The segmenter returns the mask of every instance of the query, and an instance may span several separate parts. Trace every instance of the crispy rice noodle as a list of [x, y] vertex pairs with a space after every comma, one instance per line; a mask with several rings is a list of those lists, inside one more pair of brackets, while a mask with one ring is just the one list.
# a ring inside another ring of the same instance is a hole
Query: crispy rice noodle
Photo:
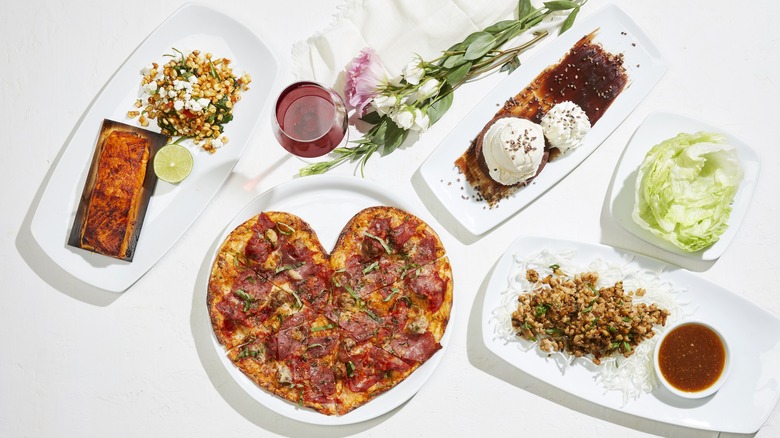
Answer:
[[[526, 270], [535, 269], [541, 278], [552, 274], [550, 267], [556, 263], [567, 277], [577, 273], [593, 271], [599, 273], [597, 288], [612, 286], [622, 279], [625, 291], [633, 291], [640, 287], [646, 290], [644, 296], [633, 296], [634, 303], [656, 304], [670, 312], [666, 327], [683, 317], [683, 304], [679, 298], [682, 291], [661, 280], [658, 272], [640, 268], [628, 258], [621, 265], [598, 259], [585, 266], [578, 266], [572, 260], [575, 254], [574, 250], [557, 253], [544, 250], [527, 258], [515, 255], [508, 277], [508, 286], [502, 293], [501, 305], [492, 311], [496, 329], [495, 337], [508, 344], [514, 344], [523, 351], [535, 351], [539, 356], [554, 361], [563, 374], [570, 366], [583, 366], [592, 371], [595, 379], [607, 391], [622, 391], [624, 404], [656, 388], [658, 384], [653, 368], [653, 353], [658, 335], [640, 343], [628, 358], [615, 354], [601, 358], [601, 364], [596, 366], [588, 356], [577, 358], [563, 351], [545, 352], [538, 348], [539, 341], [530, 341], [517, 336], [511, 322], [511, 316], [518, 306], [518, 296], [522, 293], [532, 293], [535, 286], [526, 279]], [[665, 328], [657, 325], [653, 328], [659, 335]]]

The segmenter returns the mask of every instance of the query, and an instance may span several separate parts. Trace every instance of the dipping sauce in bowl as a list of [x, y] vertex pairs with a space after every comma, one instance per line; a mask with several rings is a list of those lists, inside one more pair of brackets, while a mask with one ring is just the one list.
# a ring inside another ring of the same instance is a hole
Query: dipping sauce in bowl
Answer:
[[700, 398], [708, 396], [719, 390], [727, 376], [730, 358], [727, 344], [719, 332], [709, 325], [701, 322], [685, 322], [669, 328], [660, 338], [655, 350], [655, 369], [660, 381], [672, 392], [685, 398]]

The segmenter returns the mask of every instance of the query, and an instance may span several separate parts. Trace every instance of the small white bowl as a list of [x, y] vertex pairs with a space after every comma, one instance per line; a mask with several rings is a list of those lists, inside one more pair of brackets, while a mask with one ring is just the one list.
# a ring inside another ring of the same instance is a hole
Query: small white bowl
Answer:
[[[730, 350], [728, 344], [723, 336], [719, 331], [709, 324], [701, 321], [689, 320], [677, 323], [666, 327], [657, 342], [654, 351], [654, 368], [659, 381], [672, 393], [681, 397], [691, 399], [697, 399], [706, 397], [712, 395], [720, 389], [728, 378], [731, 362]], [[673, 386], [665, 377], [660, 369], [659, 356], [661, 346], [668, 334], [677, 328], [686, 325], [701, 325], [713, 331], [719, 338], [725, 350], [725, 359], [723, 369], [717, 380], [711, 385], [699, 391], [687, 391], [681, 390]]]

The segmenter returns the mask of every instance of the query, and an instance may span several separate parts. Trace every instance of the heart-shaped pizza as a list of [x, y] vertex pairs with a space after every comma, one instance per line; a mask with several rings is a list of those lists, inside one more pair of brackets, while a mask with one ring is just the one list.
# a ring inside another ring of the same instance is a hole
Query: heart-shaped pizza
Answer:
[[440, 342], [448, 322], [452, 305], [453, 282], [450, 264], [440, 239], [430, 226], [412, 214], [396, 208], [383, 206], [363, 209], [346, 224], [330, 254], [324, 250], [316, 234], [303, 219], [286, 212], [263, 212], [241, 224], [229, 234], [218, 251], [209, 280], [207, 302], [214, 332], [233, 363], [259, 386], [280, 397], [327, 415], [343, 415], [397, 385], [441, 348]]

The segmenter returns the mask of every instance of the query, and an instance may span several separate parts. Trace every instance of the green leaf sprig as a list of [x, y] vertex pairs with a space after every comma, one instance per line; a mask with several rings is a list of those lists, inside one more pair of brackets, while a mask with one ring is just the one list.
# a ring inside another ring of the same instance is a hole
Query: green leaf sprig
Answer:
[[[521, 64], [517, 56], [549, 34], [546, 30], [534, 31], [532, 40], [510, 48], [502, 49], [505, 44], [519, 35], [531, 30], [549, 16], [559, 11], [570, 11], [558, 32], [563, 33], [572, 26], [581, 8], [587, 1], [556, 0], [544, 2], [541, 8], [532, 7], [530, 0], [518, 0], [517, 19], [500, 21], [482, 30], [471, 34], [442, 53], [440, 57], [429, 62], [422, 61], [421, 65], [425, 71], [425, 78], [437, 79], [439, 86], [436, 94], [416, 104], [417, 108], [423, 109], [429, 118], [429, 126], [435, 123], [452, 107], [453, 91], [468, 81], [498, 68], [502, 71], [511, 72]], [[408, 137], [409, 131], [397, 125], [388, 114], [381, 115], [375, 111], [362, 116], [361, 120], [373, 125], [361, 139], [352, 142], [356, 146], [335, 148], [331, 153], [336, 156], [330, 160], [307, 165], [299, 170], [299, 175], [304, 176], [324, 173], [345, 162], [360, 162], [359, 168], [362, 176], [367, 162], [377, 151], [384, 156], [396, 150]], [[384, 92], [406, 97], [417, 91], [417, 85], [402, 82], [401, 84], [388, 84]]]

